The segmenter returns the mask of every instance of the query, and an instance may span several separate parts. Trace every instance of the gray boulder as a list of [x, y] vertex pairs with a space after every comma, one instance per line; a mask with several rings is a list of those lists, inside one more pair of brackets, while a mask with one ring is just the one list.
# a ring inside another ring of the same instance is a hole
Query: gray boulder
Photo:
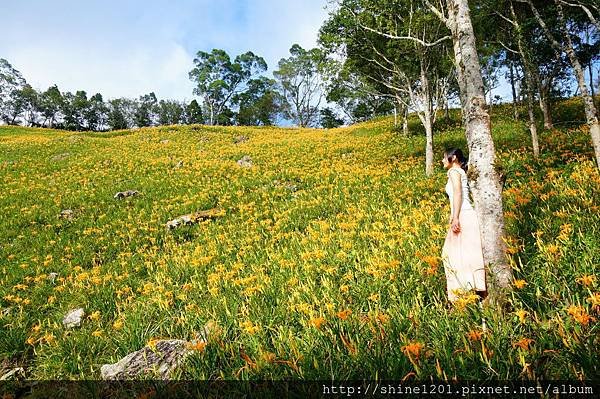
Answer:
[[67, 313], [63, 319], [63, 326], [66, 328], [72, 328], [77, 327], [81, 325], [81, 321], [85, 314], [84, 309], [82, 308], [78, 308]]

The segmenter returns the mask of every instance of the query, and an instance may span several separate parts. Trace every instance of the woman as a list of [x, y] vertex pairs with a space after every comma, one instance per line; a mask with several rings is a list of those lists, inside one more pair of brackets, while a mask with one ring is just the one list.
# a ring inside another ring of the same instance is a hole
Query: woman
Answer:
[[461, 150], [456, 148], [452, 148], [445, 151], [442, 163], [447, 170], [448, 179], [445, 189], [449, 197], [451, 210], [450, 225], [442, 251], [442, 258], [447, 281], [447, 290], [449, 302], [454, 302], [460, 295], [473, 290], [483, 299], [487, 296], [486, 280], [479, 227], [475, 211], [469, 199], [469, 190], [466, 173], [467, 162]]

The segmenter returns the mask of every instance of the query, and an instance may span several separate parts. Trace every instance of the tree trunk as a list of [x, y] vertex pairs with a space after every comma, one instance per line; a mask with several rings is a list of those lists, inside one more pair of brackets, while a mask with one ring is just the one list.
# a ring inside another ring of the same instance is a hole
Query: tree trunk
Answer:
[[531, 83], [532, 78], [528, 78], [527, 87], [527, 104], [528, 108], [529, 128], [532, 140], [533, 153], [535, 158], [539, 158], [539, 144], [537, 132], [537, 128], [535, 116], [534, 111], [534, 99], [533, 97], [534, 93], [533, 86]]
[[594, 96], [594, 87], [593, 74], [593, 70], [592, 63], [591, 60], [588, 66], [589, 75], [590, 85], [590, 92], [593, 99]]
[[553, 129], [553, 123], [550, 111], [549, 97], [547, 91], [546, 87], [540, 87], [540, 96], [539, 101], [540, 107], [542, 111], [544, 123], [544, 129], [550, 130]]
[[408, 135], [408, 107], [405, 106], [403, 109], [403, 121], [402, 125], [403, 133], [404, 135]]
[[426, 135], [426, 143], [425, 154], [426, 176], [432, 176], [434, 167], [433, 162], [434, 155], [433, 154], [433, 111], [430, 86], [428, 78], [423, 65], [423, 61], [421, 61], [421, 87], [423, 98], [424, 108], [423, 123]]
[[500, 173], [495, 166], [495, 150], [491, 132], [491, 123], [486, 103], [483, 83], [474, 34], [467, 0], [447, 0], [448, 13], [447, 24], [452, 33], [454, 46], [455, 62], [457, 69], [463, 112], [463, 120], [466, 130], [466, 136], [469, 149], [469, 178], [480, 228], [484, 261], [490, 276], [490, 298], [495, 302], [503, 302], [505, 292], [510, 286], [512, 279], [512, 272], [506, 260], [504, 239], [505, 234]]
[[515, 121], [517, 121], [519, 116], [518, 115], [517, 101], [517, 97], [515, 85], [514, 68], [513, 64], [511, 61], [509, 64], [510, 67], [509, 72], [511, 88], [512, 92], [513, 106], [513, 117]]

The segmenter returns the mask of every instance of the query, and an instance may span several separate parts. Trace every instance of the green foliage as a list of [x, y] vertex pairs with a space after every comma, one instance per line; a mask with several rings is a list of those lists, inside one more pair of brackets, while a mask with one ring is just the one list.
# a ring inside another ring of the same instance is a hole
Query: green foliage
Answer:
[[189, 73], [189, 78], [198, 85], [194, 90], [194, 94], [201, 96], [209, 113], [209, 123], [213, 124], [221, 119], [221, 122], [231, 120], [231, 116], [226, 115], [226, 108], [237, 91], [254, 75], [267, 70], [267, 65], [263, 58], [256, 55], [250, 51], [237, 56], [232, 63], [226, 51], [214, 48], [210, 54], [199, 50], [194, 61], [195, 66]]
[[317, 48], [306, 50], [297, 44], [293, 44], [289, 51], [292, 56], [279, 60], [278, 69], [272, 73], [279, 83], [281, 94], [281, 108], [285, 117], [291, 120], [300, 127], [315, 126], [318, 122], [320, 104], [323, 98], [323, 83], [319, 72], [327, 67], [328, 62], [322, 51]]

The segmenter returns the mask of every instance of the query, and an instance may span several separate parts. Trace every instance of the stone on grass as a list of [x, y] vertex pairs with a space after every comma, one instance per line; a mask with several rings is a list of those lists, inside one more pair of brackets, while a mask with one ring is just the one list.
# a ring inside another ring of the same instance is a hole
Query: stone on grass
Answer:
[[48, 278], [53, 285], [54, 283], [56, 278], [58, 277], [58, 273], [54, 272], [50, 272], [52, 273], [49, 273]]
[[23, 368], [21, 367], [16, 367], [18, 368], [14, 368], [1, 376], [0, 377], [0, 381], [4, 381], [18, 378], [17, 375], [19, 375], [24, 376], [25, 372]]
[[67, 313], [63, 319], [63, 326], [66, 328], [70, 328], [77, 327], [81, 325], [81, 321], [85, 313], [83, 308], [78, 308]]
[[246, 155], [244, 155], [241, 159], [237, 161], [237, 164], [242, 167], [251, 167], [252, 165], [252, 160], [250, 156]]
[[224, 215], [224, 210], [217, 208], [206, 210], [180, 216], [174, 219], [167, 222], [166, 225], [169, 229], [173, 229], [179, 226], [184, 225], [191, 225], [199, 222], [203, 220], [212, 219], [219, 217]]
[[69, 209], [64, 209], [66, 210], [62, 210], [59, 216], [60, 219], [72, 220], [74, 216], [74, 214], [73, 210]]
[[58, 161], [63, 160], [69, 157], [70, 155], [70, 153], [66, 152], [68, 153], [63, 153], [55, 155], [51, 157], [51, 161]]
[[106, 364], [101, 367], [101, 378], [104, 380], [124, 380], [142, 376], [149, 373], [151, 374], [156, 373], [156, 377], [164, 380], [168, 380], [171, 373], [192, 351], [188, 346], [188, 342], [181, 340], [161, 340], [134, 352], [130, 353], [116, 363], [112, 364]]
[[126, 190], [128, 191], [121, 192], [117, 192], [114, 196], [115, 199], [121, 199], [139, 194], [140, 193], [136, 190]]
[[249, 137], [244, 135], [239, 135], [234, 138], [234, 143], [237, 144], [241, 143], [246, 142], [249, 140]]

